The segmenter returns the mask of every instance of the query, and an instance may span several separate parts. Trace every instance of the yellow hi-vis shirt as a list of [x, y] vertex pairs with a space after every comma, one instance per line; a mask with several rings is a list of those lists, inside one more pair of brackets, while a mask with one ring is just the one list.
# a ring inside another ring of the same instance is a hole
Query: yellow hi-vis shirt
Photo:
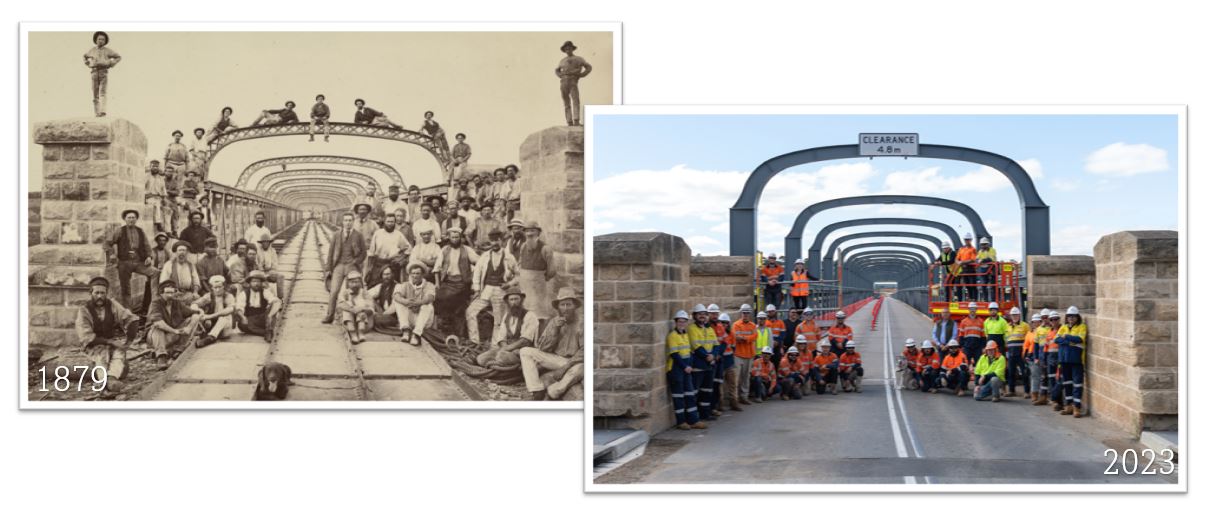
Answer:
[[718, 343], [716, 335], [713, 328], [707, 324], [705, 327], [701, 327], [694, 323], [688, 326], [687, 334], [690, 342], [690, 351], [693, 351], [700, 347], [705, 349], [707, 352], [711, 352]]
[[1016, 344], [1022, 347], [1026, 337], [1031, 331], [1031, 326], [1027, 323], [1022, 321], [1019, 323], [1013, 324], [1008, 322], [1005, 334], [1005, 341], [1008, 346]]
[[688, 362], [691, 356], [690, 339], [688, 333], [682, 334], [673, 329], [668, 335], [666, 339], [666, 351], [668, 355], [665, 372], [671, 372], [674, 363], [673, 356], [678, 356], [684, 362]]

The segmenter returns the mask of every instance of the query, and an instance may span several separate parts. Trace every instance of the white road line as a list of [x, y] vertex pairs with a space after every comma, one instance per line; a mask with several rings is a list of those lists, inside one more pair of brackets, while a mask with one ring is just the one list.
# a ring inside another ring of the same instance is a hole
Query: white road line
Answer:
[[[902, 400], [901, 391], [894, 391], [898, 404], [898, 412], [901, 414], [905, 428], [916, 458], [924, 458], [923, 451], [914, 433], [909, 419], [907, 413], [905, 404]], [[891, 333], [890, 310], [890, 306], [887, 301], [885, 305], [886, 318], [885, 323], [885, 330], [888, 342], [893, 346], [893, 341]], [[930, 477], [925, 475], [925, 483], [932, 483]]]
[[[898, 421], [896, 414], [892, 392], [891, 384], [885, 384], [885, 392], [889, 419], [891, 424], [898, 458], [909, 458], [909, 456]], [[892, 354], [892, 344], [890, 340], [890, 335], [888, 327], [883, 326], [884, 342], [884, 363], [888, 373], [893, 371], [891, 358]], [[913, 484], [917, 483], [914, 476], [904, 476], [904, 482], [907, 484]]]

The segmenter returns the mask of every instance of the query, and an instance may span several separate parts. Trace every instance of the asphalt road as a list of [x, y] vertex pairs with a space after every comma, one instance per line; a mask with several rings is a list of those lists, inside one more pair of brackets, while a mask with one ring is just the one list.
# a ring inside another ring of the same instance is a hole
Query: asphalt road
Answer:
[[909, 484], [1104, 484], [1175, 483], [1174, 476], [1104, 475], [1111, 459], [1104, 454], [1105, 449], [1141, 448], [1126, 435], [1090, 417], [1078, 419], [1060, 415], [1046, 406], [1032, 406], [1027, 398], [1005, 398], [1000, 403], [979, 402], [944, 391], [935, 394], [893, 389], [892, 363], [907, 336], [921, 341], [930, 333], [930, 322], [925, 315], [889, 298], [881, 307], [877, 329], [870, 330], [872, 302], [849, 319], [865, 366], [864, 392], [814, 395], [795, 401], [772, 401], [746, 407], [743, 413], [728, 412], [703, 431], [669, 430], [652, 438], [653, 453], [630, 462], [618, 476], [604, 475], [597, 483], [661, 483], [758, 484], [784, 483]]

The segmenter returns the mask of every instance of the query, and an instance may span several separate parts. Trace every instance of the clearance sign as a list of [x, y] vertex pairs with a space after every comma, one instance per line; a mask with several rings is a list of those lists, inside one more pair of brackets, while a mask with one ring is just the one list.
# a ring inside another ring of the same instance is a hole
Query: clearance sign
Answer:
[[917, 156], [919, 152], [919, 133], [859, 133], [859, 156]]

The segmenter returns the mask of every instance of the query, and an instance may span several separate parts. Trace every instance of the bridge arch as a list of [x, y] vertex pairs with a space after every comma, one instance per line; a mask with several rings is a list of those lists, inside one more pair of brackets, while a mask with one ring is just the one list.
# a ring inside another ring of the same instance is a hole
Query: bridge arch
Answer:
[[296, 181], [305, 178], [321, 177], [342, 179], [359, 186], [363, 193], [369, 184], [379, 184], [375, 179], [363, 173], [333, 169], [291, 169], [293, 170], [280, 171], [268, 174], [256, 184], [255, 191], [264, 191], [281, 182]]
[[337, 165], [367, 168], [381, 173], [386, 178], [374, 180], [382, 189], [390, 185], [381, 185], [385, 180], [406, 189], [402, 175], [393, 166], [379, 161], [355, 157], [332, 155], [299, 155], [269, 158], [257, 161], [247, 166], [240, 174], [235, 185], [238, 188], [246, 188], [250, 186], [253, 178], [257, 172], [271, 167], [297, 165], [314, 165], [318, 164]]
[[[331, 122], [327, 128], [328, 135], [337, 136], [346, 136], [383, 139], [401, 142], [421, 147], [433, 156], [444, 175], [451, 163], [451, 154], [432, 137], [421, 132], [373, 125], [342, 122]], [[235, 143], [255, 139], [276, 137], [310, 135], [310, 122], [254, 126], [231, 129], [215, 136], [210, 144], [209, 159], [211, 163], [223, 149]]]
[[882, 237], [891, 238], [910, 238], [924, 240], [931, 242], [939, 248], [941, 241], [939, 238], [923, 233], [904, 231], [872, 231], [868, 232], [853, 233], [841, 236], [832, 242], [828, 247], [824, 255], [822, 268], [824, 272], [822, 278], [829, 279], [833, 279], [835, 270], [834, 257], [841, 244], [854, 240], [864, 238]]
[[274, 196], [283, 189], [293, 188], [298, 186], [317, 185], [332, 187], [338, 187], [347, 189], [359, 196], [364, 196], [364, 188], [357, 182], [337, 178], [319, 177], [310, 177], [305, 179], [288, 179], [276, 181], [262, 191], [268, 196]]
[[844, 248], [845, 255], [859, 255], [861, 250], [872, 248], [903, 248], [916, 250], [924, 253], [927, 258], [929, 263], [936, 261], [937, 255], [935, 250], [925, 245], [906, 242], [887, 242], [872, 242], [857, 244]]
[[[827, 237], [836, 230], [851, 227], [874, 225], [908, 225], [932, 228], [944, 232], [949, 236], [954, 248], [959, 248], [962, 242], [956, 230], [949, 225], [941, 222], [912, 218], [889, 218], [884, 217], [856, 219], [836, 222], [826, 226], [817, 233], [808, 250], [808, 271], [811, 271], [810, 262], [820, 263], [821, 249]], [[823, 277], [817, 271], [826, 270], [825, 266], [821, 268], [816, 263], [815, 270], [810, 273], [817, 277]], [[786, 252], [786, 259], [790, 258]], [[830, 256], [831, 252], [826, 255]]]

